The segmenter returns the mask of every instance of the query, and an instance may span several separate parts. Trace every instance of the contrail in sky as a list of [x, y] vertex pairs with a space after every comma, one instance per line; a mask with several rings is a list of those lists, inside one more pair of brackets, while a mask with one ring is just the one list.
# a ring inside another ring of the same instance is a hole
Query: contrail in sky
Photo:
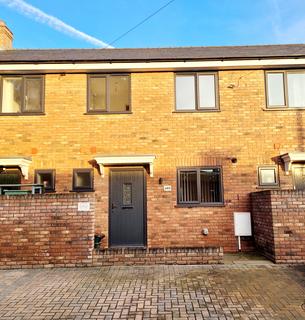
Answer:
[[98, 47], [103, 47], [112, 48], [110, 45], [81, 31], [78, 30], [55, 17], [46, 13], [22, 0], [0, 0], [0, 4], [2, 4], [17, 11], [22, 14], [28, 17], [41, 23], [45, 24], [54, 29], [60, 32], [68, 35], [73, 37], [81, 39]]

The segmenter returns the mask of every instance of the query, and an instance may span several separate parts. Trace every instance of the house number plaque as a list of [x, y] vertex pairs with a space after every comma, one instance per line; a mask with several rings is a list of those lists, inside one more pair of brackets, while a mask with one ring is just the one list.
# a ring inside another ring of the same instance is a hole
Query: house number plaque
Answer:
[[90, 209], [90, 202], [79, 202], [78, 205], [78, 211], [89, 211]]

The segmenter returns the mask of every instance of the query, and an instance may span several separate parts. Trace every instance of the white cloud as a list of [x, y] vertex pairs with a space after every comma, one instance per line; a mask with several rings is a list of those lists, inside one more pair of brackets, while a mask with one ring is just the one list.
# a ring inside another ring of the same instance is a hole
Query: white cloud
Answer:
[[22, 14], [43, 24], [45, 24], [54, 29], [60, 32], [68, 35], [73, 37], [81, 39], [98, 47], [112, 48], [110, 45], [81, 31], [78, 30], [55, 17], [46, 13], [22, 0], [0, 0], [0, 4], [2, 4], [17, 11]]

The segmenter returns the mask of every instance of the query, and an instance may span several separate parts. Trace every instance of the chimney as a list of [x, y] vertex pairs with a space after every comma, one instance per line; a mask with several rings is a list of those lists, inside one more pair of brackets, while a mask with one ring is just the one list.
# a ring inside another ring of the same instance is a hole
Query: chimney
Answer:
[[4, 21], [0, 20], [0, 50], [7, 50], [12, 49], [13, 39], [13, 34], [10, 30], [6, 25]]

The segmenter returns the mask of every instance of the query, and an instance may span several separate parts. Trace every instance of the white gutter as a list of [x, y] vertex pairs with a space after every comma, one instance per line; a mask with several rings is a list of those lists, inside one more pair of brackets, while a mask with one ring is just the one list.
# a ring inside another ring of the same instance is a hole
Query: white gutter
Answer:
[[198, 69], [202, 70], [206, 69], [210, 70], [239, 69], [251, 69], [288, 67], [305, 67], [305, 58], [287, 58], [285, 59], [266, 59], [244, 60], [226, 60], [208, 61], [162, 62], [138, 62], [88, 63], [36, 63], [6, 64], [0, 63], [0, 72], [8, 73], [19, 72], [54, 72], [73, 72], [108, 71], [114, 72], [149, 71], [173, 71], [194, 70]]

